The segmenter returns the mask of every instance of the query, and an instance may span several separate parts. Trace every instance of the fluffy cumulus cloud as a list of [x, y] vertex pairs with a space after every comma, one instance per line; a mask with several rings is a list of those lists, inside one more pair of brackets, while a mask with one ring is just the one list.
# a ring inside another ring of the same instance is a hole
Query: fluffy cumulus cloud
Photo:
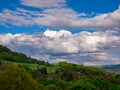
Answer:
[[72, 35], [72, 33], [68, 31], [64, 30], [61, 30], [57, 32], [57, 31], [46, 30], [43, 34], [44, 36], [52, 38], [56, 37], [60, 38], [58, 37], [68, 37]]
[[39, 34], [39, 33], [33, 35], [21, 34], [14, 34], [16, 35], [8, 34], [1, 34], [0, 37], [0, 44], [6, 45], [14, 51], [18, 51], [27, 54], [27, 55], [35, 58], [44, 60], [52, 62], [65, 61], [77, 63], [80, 63], [86, 65], [93, 65], [110, 64], [116, 64], [120, 63], [120, 58], [116, 56], [113, 56], [109, 53], [108, 52], [113, 50], [113, 51], [117, 50], [117, 52], [120, 52], [120, 37], [116, 35], [115, 36], [113, 32], [96, 32], [92, 33], [84, 31], [76, 34], [72, 34], [71, 32], [64, 30], [56, 31], [50, 30], [46, 30], [43, 34]]

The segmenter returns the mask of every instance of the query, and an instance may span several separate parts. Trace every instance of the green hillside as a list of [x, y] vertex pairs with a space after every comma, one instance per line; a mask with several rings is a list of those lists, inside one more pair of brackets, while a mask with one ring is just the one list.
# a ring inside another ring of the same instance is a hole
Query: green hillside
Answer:
[[16, 53], [18, 52], [13, 52], [6, 47], [0, 45], [0, 90], [120, 90], [120, 75], [105, 71], [101, 69], [89, 66], [86, 66], [75, 64], [64, 62], [60, 62], [55, 64], [51, 64], [47, 62], [41, 61], [36, 60], [26, 56], [27, 55]]
[[11, 50], [4, 46], [0, 45], [0, 60], [1, 60], [5, 61], [3, 60], [8, 61], [17, 62], [22, 63], [26, 63], [39, 64], [44, 64], [45, 62], [44, 61], [40, 61], [39, 59], [39, 61], [30, 57], [28, 57], [24, 54], [15, 52], [12, 52]]

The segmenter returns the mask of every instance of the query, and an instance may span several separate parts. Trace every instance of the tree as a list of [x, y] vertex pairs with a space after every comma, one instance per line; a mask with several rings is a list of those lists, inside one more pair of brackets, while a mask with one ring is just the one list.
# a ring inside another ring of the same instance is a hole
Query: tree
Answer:
[[38, 85], [36, 81], [23, 69], [16, 67], [18, 66], [12, 65], [3, 65], [0, 67], [5, 67], [1, 69], [3, 70], [0, 70], [0, 90], [38, 90]]

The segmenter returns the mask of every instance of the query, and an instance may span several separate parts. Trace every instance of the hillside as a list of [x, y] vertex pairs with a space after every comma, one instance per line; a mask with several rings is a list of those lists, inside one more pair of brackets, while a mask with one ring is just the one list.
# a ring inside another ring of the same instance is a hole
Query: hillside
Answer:
[[118, 65], [104, 65], [100, 66], [101, 69], [112, 72], [119, 74], [120, 74], [120, 64], [116, 64]]
[[39, 64], [43, 64], [46, 62], [38, 60], [37, 60], [30, 57], [28, 57], [24, 54], [15, 52], [12, 52], [11, 50], [4, 46], [0, 45], [0, 60], [1, 60], [5, 61], [3, 60], [8, 61], [17, 62], [22, 63], [26, 63]]
[[[120, 90], [120, 75], [105, 71], [101, 69], [89, 66], [86, 66], [75, 64], [64, 62], [60, 62], [55, 64], [51, 64], [43, 61], [39, 61], [26, 56], [26, 55], [20, 53], [20, 54], [16, 52], [13, 52], [6, 47], [0, 45], [0, 77], [2, 77], [0, 80], [0, 90], [16, 90], [17, 87], [21, 89], [17, 89], [19, 90]], [[8, 83], [7, 85], [4, 83]], [[32, 89], [28, 88], [31, 87]], [[30, 83], [30, 87], [29, 85]]]

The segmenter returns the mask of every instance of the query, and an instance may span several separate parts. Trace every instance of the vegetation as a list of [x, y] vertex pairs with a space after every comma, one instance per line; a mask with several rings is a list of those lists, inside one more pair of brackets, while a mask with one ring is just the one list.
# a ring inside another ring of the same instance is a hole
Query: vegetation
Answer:
[[0, 68], [0, 90], [37, 90], [38, 89], [38, 85], [36, 81], [23, 69], [21, 69], [14, 65], [7, 64], [5, 65], [1, 65]]
[[[42, 90], [120, 90], [120, 75], [118, 74], [116, 74], [102, 70], [102, 69], [89, 66], [84, 66], [76, 64], [73, 64], [65, 62], [60, 62], [56, 64], [51, 64], [47, 62], [41, 61], [37, 61], [25, 55], [17, 53], [16, 55], [13, 55], [17, 52], [13, 52], [3, 46], [0, 46], [0, 90]], [[41, 62], [37, 64], [36, 62]], [[8, 58], [9, 56], [9, 60]]]
[[45, 64], [45, 62], [43, 61], [37, 60], [30, 57], [28, 57], [24, 54], [15, 52], [12, 52], [11, 50], [4, 46], [0, 45], [0, 60], [10, 61], [14, 62], [25, 63], [40, 64], [43, 65], [41, 64]]

